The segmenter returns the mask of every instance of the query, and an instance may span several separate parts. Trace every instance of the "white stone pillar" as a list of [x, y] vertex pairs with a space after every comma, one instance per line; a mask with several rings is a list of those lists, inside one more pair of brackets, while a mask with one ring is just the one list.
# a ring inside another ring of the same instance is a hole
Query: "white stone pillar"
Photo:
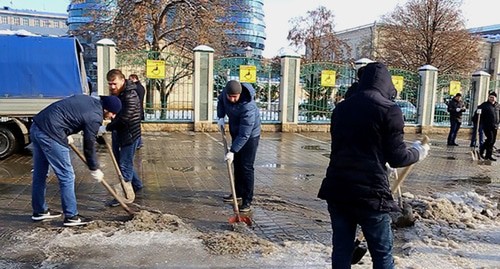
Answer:
[[471, 114], [472, 116], [478, 105], [479, 105], [488, 99], [489, 90], [490, 76], [491, 75], [486, 72], [482, 71], [478, 71], [472, 74], [472, 93], [473, 101], [470, 106]]
[[97, 47], [97, 91], [99, 95], [109, 95], [109, 91], [108, 91], [106, 75], [108, 71], [116, 67], [116, 44], [110, 39], [101, 39], [96, 43]]
[[282, 76], [280, 86], [280, 114], [279, 119], [281, 122], [283, 132], [288, 132], [291, 126], [298, 124], [298, 98], [299, 98], [301, 89], [300, 84], [300, 55], [293, 53], [288, 53], [281, 56], [281, 72]]
[[213, 117], [213, 98], [214, 80], [213, 76], [214, 62], [213, 58], [214, 50], [210, 47], [203, 45], [201, 45], [194, 48], [194, 66], [193, 81], [194, 125], [194, 131], [207, 131], [212, 129]]
[[438, 73], [438, 69], [433, 66], [429, 65], [424, 65], [418, 70], [421, 78], [421, 83], [419, 92], [417, 108], [418, 114], [418, 123], [420, 123], [422, 129], [422, 133], [426, 133], [426, 129], [431, 128], [434, 120], [434, 108], [436, 101], [436, 94]]

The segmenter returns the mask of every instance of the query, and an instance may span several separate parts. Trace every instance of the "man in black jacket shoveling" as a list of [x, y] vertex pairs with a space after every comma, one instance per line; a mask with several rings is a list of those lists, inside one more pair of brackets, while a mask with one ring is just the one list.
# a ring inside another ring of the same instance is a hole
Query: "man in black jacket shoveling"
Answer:
[[395, 168], [407, 166], [425, 158], [430, 147], [417, 141], [409, 149], [403, 141], [403, 131], [404, 123], [401, 109], [392, 101], [396, 92], [387, 68], [382, 63], [371, 63], [365, 66], [356, 94], [342, 102], [335, 108], [332, 114], [331, 134], [332, 140], [330, 162], [317, 197], [327, 201], [332, 224], [333, 236], [332, 268], [350, 268], [355, 241], [356, 227], [360, 225], [369, 247], [374, 268], [393, 268], [391, 220], [388, 212], [401, 210], [392, 196], [386, 171], [386, 163]]

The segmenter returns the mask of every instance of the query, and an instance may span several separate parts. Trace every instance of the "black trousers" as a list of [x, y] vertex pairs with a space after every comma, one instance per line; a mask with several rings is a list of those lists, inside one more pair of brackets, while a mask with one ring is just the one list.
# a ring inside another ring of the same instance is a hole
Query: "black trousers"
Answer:
[[235, 188], [237, 197], [242, 197], [242, 205], [249, 205], [252, 203], [254, 190], [254, 164], [257, 150], [260, 138], [260, 135], [249, 139], [239, 152], [235, 153], [233, 162], [234, 166]]
[[495, 128], [493, 129], [483, 129], [484, 134], [486, 138], [486, 140], [485, 140], [482, 148], [481, 149], [481, 155], [484, 151], [485, 153], [485, 158], [489, 158], [492, 157], [493, 149], [493, 147], [496, 141], [497, 133], [497, 129]]

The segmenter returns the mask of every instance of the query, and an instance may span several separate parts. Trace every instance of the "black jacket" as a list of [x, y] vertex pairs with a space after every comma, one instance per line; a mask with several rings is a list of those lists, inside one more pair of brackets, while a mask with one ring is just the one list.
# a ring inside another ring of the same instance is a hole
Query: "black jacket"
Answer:
[[[454, 98], [452, 98], [449, 102], [447, 108], [447, 109], [450, 114], [450, 120], [455, 121], [461, 121], [462, 115], [465, 110], [466, 110], [462, 101], [459, 101]], [[461, 109], [457, 112], [457, 108]]]
[[78, 132], [83, 131], [83, 145], [84, 153], [88, 166], [90, 170], [97, 170], [99, 166], [96, 155], [95, 145], [97, 132], [103, 121], [103, 111], [100, 99], [85, 95], [75, 95], [53, 103], [38, 113], [33, 119], [37, 126], [50, 137], [62, 145], [68, 146], [67, 137]]
[[135, 90], [137, 86], [132, 82], [126, 79], [125, 88], [117, 97], [122, 101], [122, 109], [110, 123], [106, 127], [107, 131], [117, 131], [117, 143], [121, 146], [126, 146], [132, 144], [141, 134], [141, 108], [139, 98]]
[[141, 120], [144, 120], [144, 107], [145, 89], [143, 85], [142, 85], [140, 81], [136, 81], [138, 82], [135, 82], [136, 87], [136, 91], [138, 95], [140, 103], [141, 109]]
[[499, 118], [500, 118], [499, 114], [500, 106], [498, 102], [492, 103], [488, 101], [481, 103], [478, 108], [482, 110], [480, 122], [480, 124], [484, 130], [490, 130], [497, 129], [499, 125]]
[[396, 92], [387, 69], [382, 63], [371, 63], [365, 67], [363, 76], [360, 81], [356, 94], [338, 104], [332, 113], [331, 130], [332, 140], [330, 162], [319, 192], [318, 197], [340, 206], [367, 208], [386, 212], [399, 209], [394, 201], [391, 193], [385, 166], [386, 162], [395, 168], [409, 165], [418, 161], [419, 155], [417, 149], [407, 148], [403, 138], [404, 134], [403, 130], [404, 126], [403, 116], [401, 110], [392, 100]]

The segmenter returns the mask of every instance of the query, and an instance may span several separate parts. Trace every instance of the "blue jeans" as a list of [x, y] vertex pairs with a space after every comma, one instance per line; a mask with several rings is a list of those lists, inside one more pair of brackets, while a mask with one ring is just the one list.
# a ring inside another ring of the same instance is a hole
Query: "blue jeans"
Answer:
[[30, 137], [33, 147], [33, 163], [32, 188], [32, 205], [33, 213], [43, 213], [48, 207], [45, 200], [46, 186], [46, 180], [50, 164], [58, 179], [61, 197], [61, 203], [63, 212], [66, 217], [71, 217], [78, 214], [76, 197], [74, 188], [75, 176], [70, 157], [70, 151], [68, 147], [60, 144], [51, 138], [33, 123], [30, 129]]
[[113, 131], [112, 136], [112, 147], [113, 153], [120, 168], [120, 170], [125, 181], [127, 182], [131, 181], [134, 189], [135, 190], [143, 188], [143, 184], [134, 168], [134, 161], [136, 149], [140, 139], [136, 139], [133, 143], [129, 145], [123, 146], [118, 145], [116, 137], [116, 133], [117, 132]]
[[257, 150], [260, 138], [260, 136], [249, 138], [249, 139], [241, 149], [240, 151], [234, 154], [234, 172], [235, 184], [236, 196], [242, 198], [242, 205], [250, 205], [253, 199], [254, 185], [254, 164]]
[[449, 134], [447, 139], [447, 143], [448, 145], [457, 143], [456, 142], [456, 137], [461, 125], [461, 123], [459, 120], [453, 119], [451, 120], [450, 121], [450, 127]]
[[391, 227], [391, 218], [387, 212], [382, 212], [366, 209], [354, 208], [340, 208], [329, 202], [328, 209], [330, 214], [333, 232], [332, 241], [333, 245], [332, 258], [332, 268], [351, 268], [351, 262], [356, 232], [357, 225], [360, 225], [367, 242], [369, 251], [372, 259], [374, 269], [390, 269], [394, 268], [394, 262], [392, 254], [393, 237]]

